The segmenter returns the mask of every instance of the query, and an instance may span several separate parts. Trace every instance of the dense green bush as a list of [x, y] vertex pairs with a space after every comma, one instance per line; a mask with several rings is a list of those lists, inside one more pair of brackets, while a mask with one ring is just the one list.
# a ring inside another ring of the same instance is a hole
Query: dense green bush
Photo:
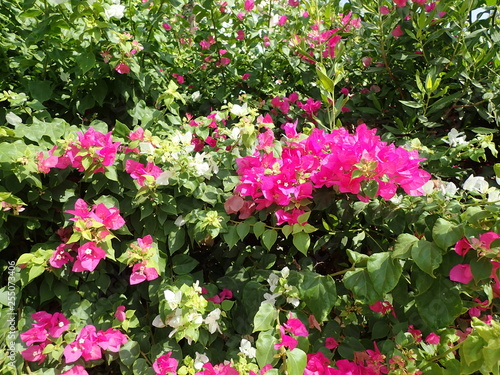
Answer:
[[422, 0], [322, 1], [188, 1], [4, 0], [0, 6], [0, 74], [0, 263], [2, 270], [0, 348], [1, 374], [349, 374], [499, 374], [500, 222], [500, 165], [497, 154], [500, 96], [500, 19], [495, 1]]

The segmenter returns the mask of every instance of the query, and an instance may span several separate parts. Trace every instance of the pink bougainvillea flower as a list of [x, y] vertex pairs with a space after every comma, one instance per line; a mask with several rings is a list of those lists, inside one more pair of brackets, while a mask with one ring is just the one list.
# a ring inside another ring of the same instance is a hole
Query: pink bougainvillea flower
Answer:
[[288, 0], [288, 4], [291, 6], [295, 7], [299, 6], [299, 0]]
[[487, 309], [489, 305], [489, 300], [482, 301], [477, 298], [472, 299], [479, 305], [470, 308], [468, 312], [469, 312], [470, 317], [480, 317], [482, 311], [488, 310]]
[[134, 265], [132, 269], [132, 273], [130, 277], [130, 284], [133, 285], [140, 283], [144, 281], [150, 281], [155, 279], [159, 277], [157, 270], [153, 267], [147, 267], [145, 262], [141, 262]]
[[404, 35], [404, 31], [401, 29], [401, 25], [397, 25], [395, 28], [391, 33], [396, 39], [403, 35]]
[[339, 343], [332, 337], [327, 337], [325, 340], [325, 347], [328, 349], [333, 350], [338, 347]]
[[60, 374], [63, 375], [89, 375], [88, 373], [82, 365], [76, 365], [70, 369]]
[[102, 358], [102, 354], [101, 350], [96, 341], [97, 337], [96, 330], [95, 326], [91, 325], [87, 325], [80, 331], [74, 341], [66, 346], [63, 352], [65, 359], [66, 363], [71, 363], [76, 361], [82, 356], [86, 361], [99, 359]]
[[363, 67], [365, 68], [369, 67], [372, 63], [372, 59], [373, 58], [369, 57], [366, 56], [361, 59], [362, 61]]
[[458, 264], [451, 269], [449, 274], [450, 280], [458, 282], [465, 284], [467, 284], [473, 280], [473, 276], [471, 270], [471, 268], [469, 264]]
[[412, 0], [412, 2], [417, 4], [422, 5], [427, 4], [425, 3], [429, 0]]
[[115, 230], [121, 228], [125, 223], [125, 221], [120, 214], [118, 208], [116, 207], [107, 208], [103, 203], [99, 203], [93, 207], [90, 217], [98, 222], [102, 224], [108, 229]]
[[244, 40], [245, 38], [245, 34], [243, 30], [238, 30], [237, 33], [236, 39], [239, 40]]
[[88, 205], [83, 199], [79, 198], [75, 203], [74, 210], [68, 210], [64, 212], [69, 213], [75, 216], [75, 218], [71, 218], [68, 220], [74, 221], [78, 221], [79, 219], [83, 219], [90, 218], [90, 211]]
[[50, 341], [45, 342], [45, 343], [37, 345], [33, 345], [22, 351], [21, 352], [22, 357], [27, 361], [32, 362], [36, 362], [40, 364], [46, 359], [47, 355], [43, 353], [43, 349], [44, 350], [46, 346]]
[[369, 306], [369, 307], [372, 311], [384, 314], [384, 315], [390, 312], [392, 312], [393, 317], [397, 317], [394, 311], [394, 309], [391, 303], [387, 301], [379, 301], [374, 304]]
[[335, 367], [336, 365], [337, 369], [331, 368], [328, 373], [330, 375], [345, 375], [349, 374], [356, 375], [364, 373], [363, 369], [362, 368], [361, 370], [359, 365], [346, 359], [341, 359], [343, 360], [337, 360], [335, 363]]
[[420, 330], [416, 329], [415, 329], [413, 325], [409, 325], [408, 328], [408, 333], [410, 333], [413, 337], [416, 343], [418, 343], [422, 341], [422, 334]]
[[37, 155], [37, 167], [39, 172], [44, 173], [49, 173], [52, 168], [58, 168], [62, 169], [66, 168], [69, 164], [69, 160], [67, 158], [55, 156], [53, 155], [58, 146], [54, 146], [52, 149], [47, 152], [48, 156], [45, 158], [44, 152], [39, 152]]
[[274, 345], [274, 350], [278, 350], [282, 347], [288, 347], [290, 351], [296, 348], [298, 344], [298, 340], [290, 336], [285, 333], [285, 328], [282, 326], [280, 326], [280, 331], [281, 341], [278, 343]]
[[159, 176], [164, 171], [153, 163], [149, 162], [145, 166], [141, 163], [131, 159], [127, 159], [125, 166], [125, 171], [130, 174], [133, 179], [137, 180], [138, 185], [142, 187], [143, 186], [147, 185], [149, 180], [147, 176], [151, 176], [154, 182]]
[[84, 366], [80, 365], [76, 365], [70, 369], [60, 374], [63, 375], [89, 375], [87, 371], [85, 370]]
[[309, 116], [316, 116], [322, 104], [321, 101], [316, 101], [312, 98], [308, 98], [308, 99], [305, 103], [299, 102], [297, 104], [300, 108], [304, 110]]
[[249, 79], [250, 77], [250, 73], [246, 73], [242, 75], [242, 80], [245, 81]]
[[231, 367], [231, 364], [223, 364], [225, 363], [218, 364], [214, 366], [210, 363], [206, 363], [202, 366], [204, 370], [196, 373], [195, 375], [239, 375], [240, 373], [235, 368]]
[[263, 43], [264, 47], [269, 47], [271, 45], [270, 38], [266, 35], [264, 35], [263, 38]]
[[26, 343], [27, 346], [31, 346], [35, 343], [44, 343], [47, 339], [48, 335], [48, 331], [43, 327], [36, 327], [36, 326], [20, 334], [20, 337], [22, 341]]
[[121, 321], [125, 321], [126, 319], [125, 306], [121, 305], [122, 306], [118, 306], [114, 314], [114, 316], [117, 320]]
[[438, 345], [440, 341], [440, 336], [435, 333], [431, 332], [425, 339], [425, 343], [426, 342], [431, 345]]
[[277, 24], [280, 26], [284, 26], [286, 24], [288, 17], [286, 16], [281, 16], [278, 21]]
[[200, 45], [202, 49], [209, 49], [211, 45], [208, 41], [203, 40], [199, 42]]
[[[114, 163], [120, 143], [118, 142], [113, 143], [111, 132], [104, 134], [90, 127], [85, 133], [78, 133], [78, 140], [70, 144], [65, 151], [64, 156], [68, 158], [71, 166], [82, 172], [92, 167], [94, 173], [104, 172], [104, 167], [112, 165]], [[84, 158], [87, 164], [90, 162], [90, 167], [84, 167], [83, 162]]]
[[405, 7], [407, 3], [407, 0], [394, 0], [394, 4], [395, 3], [397, 7]]
[[66, 244], [60, 244], [56, 249], [52, 255], [49, 260], [49, 264], [53, 267], [55, 268], [59, 268], [63, 267], [63, 265], [69, 262], [74, 260], [74, 257], [70, 255], [70, 254], [67, 250], [67, 249], [72, 247]]
[[55, 312], [52, 316], [50, 320], [50, 325], [47, 327], [49, 336], [56, 338], [60, 337], [68, 328], [70, 323], [68, 319], [64, 316], [64, 314], [57, 312]]
[[78, 254], [75, 262], [72, 269], [73, 272], [94, 271], [97, 266], [101, 260], [106, 258], [106, 251], [99, 247], [93, 242], [88, 242], [78, 248]]
[[245, 0], [244, 4], [244, 8], [247, 12], [251, 12], [253, 10], [255, 5], [253, 0]]
[[123, 333], [116, 329], [110, 328], [105, 331], [99, 331], [96, 333], [96, 337], [95, 341], [98, 346], [103, 350], [112, 352], [116, 353], [119, 352], [121, 346], [128, 342], [128, 338]]
[[172, 352], [168, 352], [168, 353], [161, 356], [157, 358], [153, 364], [153, 368], [156, 374], [157, 375], [168, 375], [177, 373], [178, 362], [175, 358], [171, 358]]
[[171, 29], [171, 25], [166, 22], [165, 21], [162, 25], [162, 26], [166, 31], [170, 31]]
[[303, 375], [310, 375], [329, 374], [329, 370], [328, 365], [330, 364], [330, 360], [321, 352], [318, 351], [317, 353], [311, 353], [307, 354], [307, 362], [306, 367], [304, 370]]
[[283, 324], [285, 331], [289, 332], [295, 336], [299, 336], [306, 337], [309, 335], [307, 329], [300, 319], [295, 318], [291, 318], [287, 320], [287, 322]]
[[132, 131], [130, 132], [128, 136], [129, 139], [133, 141], [136, 140], [143, 140], [145, 135], [144, 130], [142, 127], [140, 127], [136, 129], [138, 130]]
[[122, 62], [115, 67], [115, 70], [120, 74], [126, 74], [131, 72], [130, 67], [126, 64]]
[[386, 6], [382, 6], [379, 8], [379, 12], [383, 15], [386, 15], [390, 13], [390, 11], [388, 7]]
[[425, 11], [429, 13], [433, 11], [434, 10], [436, 6], [436, 2], [432, 2], [430, 3], [425, 5]]

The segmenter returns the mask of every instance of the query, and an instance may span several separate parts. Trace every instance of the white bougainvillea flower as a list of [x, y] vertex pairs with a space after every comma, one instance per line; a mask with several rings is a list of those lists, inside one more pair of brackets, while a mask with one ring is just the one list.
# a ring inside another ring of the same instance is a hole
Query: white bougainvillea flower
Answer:
[[120, 4], [113, 4], [108, 8], [104, 11], [106, 18], [109, 19], [114, 18], [121, 19], [124, 15], [125, 6]]
[[208, 314], [204, 322], [208, 325], [208, 329], [210, 333], [215, 333], [218, 329], [220, 333], [218, 320], [219, 320], [221, 314], [221, 310], [218, 308]]
[[466, 137], [463, 132], [459, 132], [454, 128], [447, 134], [447, 138], [441, 139], [451, 147], [455, 147], [461, 144], [466, 144]]
[[169, 290], [165, 290], [164, 293], [165, 298], [168, 304], [170, 309], [173, 310], [177, 308], [180, 303], [182, 299], [182, 291], [178, 291], [174, 293], [173, 291]]
[[467, 191], [476, 192], [482, 194], [486, 193], [489, 187], [489, 186], [488, 182], [483, 178], [485, 177], [470, 175], [463, 185], [463, 189]]
[[240, 347], [239, 348], [240, 352], [244, 354], [246, 357], [251, 358], [255, 358], [256, 356], [256, 348], [254, 348], [249, 340], [243, 338], [240, 343]]

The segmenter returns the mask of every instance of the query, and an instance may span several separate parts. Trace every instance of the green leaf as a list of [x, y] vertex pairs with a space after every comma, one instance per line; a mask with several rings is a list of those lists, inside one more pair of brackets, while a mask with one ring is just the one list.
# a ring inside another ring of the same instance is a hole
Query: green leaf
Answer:
[[271, 304], [267, 303], [261, 303], [259, 309], [254, 318], [254, 327], [253, 332], [266, 331], [273, 328], [276, 322], [278, 316], [278, 312], [275, 307]]
[[481, 280], [489, 278], [491, 274], [492, 268], [493, 267], [490, 259], [488, 258], [483, 257], [483, 258], [474, 259], [470, 262], [471, 270], [473, 276], [475, 281], [477, 282]]
[[320, 62], [316, 66], [316, 72], [324, 89], [330, 93], [334, 91], [334, 81], [330, 78], [328, 76], [324, 67]]
[[178, 254], [172, 257], [173, 269], [173, 270], [176, 274], [181, 275], [187, 274], [191, 272], [198, 264], [199, 262], [193, 258], [186, 254]]
[[267, 229], [263, 232], [262, 237], [262, 241], [264, 245], [267, 250], [271, 250], [272, 246], [273, 246], [277, 239], [277, 231], [273, 229]]
[[253, 227], [253, 232], [258, 239], [261, 236], [265, 229], [265, 225], [264, 223], [259, 221], [260, 222], [255, 223]]
[[303, 232], [299, 232], [294, 234], [293, 235], [293, 243], [294, 245], [302, 254], [307, 255], [308, 250], [310, 246], [310, 237], [308, 233]]
[[435, 223], [432, 229], [432, 236], [433, 240], [441, 249], [446, 250], [451, 246], [456, 244], [460, 239], [464, 237], [463, 227], [452, 223], [442, 218], [438, 218]]
[[287, 359], [286, 363], [287, 369], [287, 375], [303, 375], [306, 367], [307, 361], [307, 357], [304, 351], [298, 348], [294, 348], [296, 349], [287, 352]]
[[429, 326], [429, 330], [436, 330], [451, 325], [457, 317], [462, 314], [462, 302], [458, 290], [451, 281], [444, 278], [437, 278], [427, 291], [415, 297], [416, 305], [421, 317]]
[[336, 286], [334, 280], [328, 275], [324, 276], [310, 271], [302, 271], [304, 278], [299, 287], [300, 299], [303, 300], [314, 315], [318, 322], [323, 322], [327, 319], [337, 299], [337, 295]]
[[345, 287], [352, 291], [356, 299], [362, 300], [364, 302], [370, 305], [373, 304], [382, 299], [382, 297], [376, 290], [366, 269], [358, 268], [353, 271], [349, 271], [345, 273], [344, 279], [344, 283]]
[[398, 100], [401, 101], [399, 102], [408, 107], [419, 109], [418, 108], [423, 108], [423, 105], [424, 104], [413, 101]]
[[128, 341], [128, 342], [124, 344], [121, 348], [119, 352], [119, 357], [123, 364], [130, 367], [139, 356], [140, 354], [140, 346], [138, 342], [134, 341]]
[[419, 239], [413, 235], [407, 233], [403, 233], [398, 236], [394, 247], [394, 251], [392, 253], [392, 257], [398, 259], [405, 259], [410, 257], [412, 247], [418, 243]]
[[411, 255], [413, 259], [419, 268], [431, 276], [434, 277], [433, 271], [438, 268], [442, 261], [441, 249], [435, 245], [435, 244], [425, 240], [419, 240], [418, 244], [412, 247], [411, 251]]
[[277, 358], [273, 358], [276, 351], [274, 348], [274, 345], [277, 341], [275, 337], [271, 333], [267, 332], [260, 332], [258, 338], [256, 342], [256, 359], [258, 364], [261, 368], [268, 364], [273, 364], [277, 362]]
[[90, 69], [96, 65], [96, 60], [93, 52], [91, 51], [84, 51], [83, 53], [79, 53], [75, 58], [75, 60], [82, 73], [83, 74], [87, 73]]
[[250, 231], [250, 226], [249, 224], [245, 222], [240, 222], [236, 227], [237, 233], [240, 240], [245, 240], [243, 239], [247, 236]]
[[223, 234], [224, 240], [226, 242], [230, 249], [239, 241], [239, 237], [237, 231], [237, 226], [233, 226], [230, 226], [227, 233]]
[[367, 270], [374, 287], [377, 292], [383, 295], [393, 290], [399, 281], [402, 273], [402, 267], [398, 259], [392, 259], [390, 252], [385, 252], [383, 253], [375, 253], [369, 257], [367, 265]]
[[51, 84], [49, 81], [30, 81], [28, 85], [32, 97], [42, 103], [50, 99], [52, 95], [53, 91]]

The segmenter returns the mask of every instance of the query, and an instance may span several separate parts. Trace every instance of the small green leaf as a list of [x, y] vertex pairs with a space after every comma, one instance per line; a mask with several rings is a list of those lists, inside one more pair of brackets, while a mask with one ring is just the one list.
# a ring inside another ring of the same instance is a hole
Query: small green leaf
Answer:
[[287, 351], [287, 359], [286, 363], [287, 367], [287, 374], [292, 375], [303, 375], [306, 367], [307, 361], [307, 357], [304, 351], [298, 348], [296, 348], [291, 351]]
[[293, 243], [294, 245], [302, 254], [307, 255], [308, 250], [310, 246], [310, 237], [308, 233], [302, 232], [298, 232], [293, 235]]
[[274, 348], [274, 345], [277, 341], [275, 337], [271, 333], [267, 332], [260, 332], [258, 338], [256, 342], [256, 358], [258, 364], [261, 368], [268, 364], [273, 364], [277, 362], [277, 358], [273, 358], [276, 351]]
[[394, 289], [399, 281], [402, 273], [402, 267], [399, 260], [392, 258], [389, 252], [382, 253], [376, 253], [370, 256], [368, 260], [367, 267], [368, 273], [376, 291], [382, 295], [388, 293]]
[[450, 222], [442, 218], [438, 218], [435, 223], [432, 229], [432, 236], [433, 240], [441, 249], [446, 250], [451, 246], [457, 243], [464, 235], [462, 226], [450, 223]]
[[271, 250], [272, 246], [273, 246], [277, 239], [277, 231], [273, 229], [267, 229], [263, 232], [262, 237], [262, 241], [264, 245], [267, 250]]
[[394, 251], [392, 253], [392, 257], [398, 259], [405, 259], [410, 257], [412, 247], [418, 243], [419, 239], [413, 235], [407, 233], [403, 233], [398, 236], [394, 247]]
[[140, 354], [140, 347], [137, 341], [128, 341], [127, 343], [122, 346], [119, 352], [119, 357], [123, 364], [130, 367], [139, 356]]
[[264, 223], [259, 221], [260, 222], [255, 223], [253, 227], [253, 232], [258, 239], [261, 236], [265, 229], [265, 225]]
[[411, 251], [411, 255], [413, 259], [419, 268], [431, 276], [434, 277], [433, 271], [438, 268], [442, 261], [441, 249], [431, 242], [424, 240], [419, 240], [418, 244], [412, 247]]
[[271, 304], [267, 303], [261, 303], [259, 309], [254, 317], [254, 325], [253, 332], [266, 331], [273, 328], [276, 322], [278, 316], [278, 312], [275, 307]]

